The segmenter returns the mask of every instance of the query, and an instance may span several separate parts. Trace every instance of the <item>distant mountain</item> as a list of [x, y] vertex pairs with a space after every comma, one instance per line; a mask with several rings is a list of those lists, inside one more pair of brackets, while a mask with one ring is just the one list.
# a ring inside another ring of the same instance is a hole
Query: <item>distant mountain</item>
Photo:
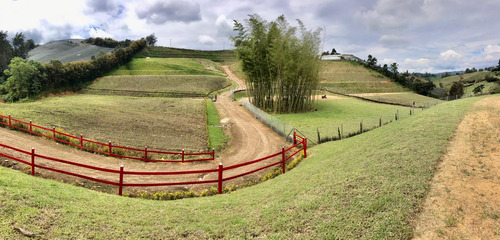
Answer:
[[101, 47], [84, 43], [81, 43], [82, 39], [70, 39], [66, 40], [61, 40], [49, 42], [43, 45], [39, 46], [32, 50], [28, 54], [30, 59], [38, 61], [44, 63], [48, 62], [53, 59], [57, 59], [64, 63], [67, 62], [85, 61], [90, 60], [92, 56], [98, 56], [100, 52], [107, 53], [111, 52], [114, 48], [109, 48]]

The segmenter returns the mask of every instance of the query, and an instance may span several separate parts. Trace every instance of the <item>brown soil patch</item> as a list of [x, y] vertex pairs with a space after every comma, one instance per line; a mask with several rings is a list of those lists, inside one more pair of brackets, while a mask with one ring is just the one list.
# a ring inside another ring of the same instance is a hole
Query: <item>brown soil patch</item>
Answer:
[[447, 151], [432, 182], [431, 188], [423, 209], [416, 223], [415, 238], [421, 239], [500, 239], [500, 97], [492, 97], [478, 101], [475, 105], [475, 110], [467, 115], [459, 125]]

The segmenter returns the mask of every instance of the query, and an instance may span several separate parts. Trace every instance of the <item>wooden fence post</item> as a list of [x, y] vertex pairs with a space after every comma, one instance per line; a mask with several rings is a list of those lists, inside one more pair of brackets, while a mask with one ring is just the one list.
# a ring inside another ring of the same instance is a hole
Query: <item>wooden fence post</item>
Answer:
[[110, 140], [108, 143], [109, 156], [113, 155], [112, 154], [112, 144]]
[[215, 150], [216, 149], [212, 148], [212, 160], [215, 160]]
[[149, 147], [145, 146], [145, 161], [148, 162], [148, 148]]
[[31, 172], [32, 176], [35, 176], [35, 149], [36, 148], [32, 147], [31, 156]]
[[9, 113], [9, 127], [12, 127], [11, 120], [11, 115]]
[[340, 139], [342, 140], [344, 135], [343, 132], [343, 124], [341, 124], [341, 138]]
[[382, 116], [381, 114], [379, 121], [379, 127], [383, 126], [382, 125]]
[[30, 120], [29, 123], [29, 132], [31, 136], [32, 133], [32, 120]]
[[293, 136], [293, 143], [294, 145], [297, 144], [296, 131], [294, 131]]
[[184, 162], [185, 158], [185, 149], [182, 149], [182, 162]]
[[120, 171], [119, 184], [119, 195], [122, 196], [123, 182], [124, 168], [123, 163], [120, 167]]
[[321, 139], [320, 135], [319, 128], [317, 128], [317, 133], [318, 143], [321, 143]]
[[222, 184], [223, 180], [222, 182], [223, 176], [223, 164], [221, 163], [219, 163], [218, 170], [218, 194], [222, 194]]
[[361, 118], [360, 125], [360, 133], [363, 133], [363, 121]]
[[80, 149], [83, 149], [83, 136], [84, 135], [80, 134]]
[[307, 138], [304, 138], [303, 144], [304, 144], [303, 148], [304, 146], [304, 158], [307, 158]]
[[285, 173], [285, 169], [286, 171], [285, 166], [285, 148], [286, 147], [282, 146], [282, 173]]

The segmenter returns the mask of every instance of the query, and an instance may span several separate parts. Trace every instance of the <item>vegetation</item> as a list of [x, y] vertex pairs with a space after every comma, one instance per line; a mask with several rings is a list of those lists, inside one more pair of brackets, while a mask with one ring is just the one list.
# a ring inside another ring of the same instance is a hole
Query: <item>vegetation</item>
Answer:
[[246, 84], [253, 104], [262, 109], [270, 109], [274, 112], [283, 113], [300, 112], [308, 110], [313, 106], [314, 100], [313, 95], [317, 88], [319, 81], [319, 61], [318, 57], [320, 41], [319, 30], [313, 31], [307, 30], [299, 19], [299, 27], [290, 27], [284, 16], [278, 17], [275, 21], [268, 23], [257, 15], [250, 15], [247, 26], [235, 21], [234, 28], [238, 35], [233, 38], [238, 56], [242, 61], [242, 70], [247, 75]]
[[218, 50], [214, 51], [202, 50], [196, 50], [176, 48], [164, 47], [146, 47], [134, 57], [139, 58], [144, 58], [148, 57], [155, 58], [198, 58], [210, 60], [214, 62], [219, 62], [225, 64], [230, 64], [236, 61], [235, 53], [231, 50]]
[[399, 109], [400, 119], [409, 115], [409, 108], [400, 106], [374, 103], [347, 97], [342, 99], [322, 99], [317, 101], [316, 111], [312, 112], [289, 114], [276, 114], [275, 117], [295, 127], [315, 141], [318, 129], [322, 136], [334, 136], [338, 135], [338, 128], [343, 124], [343, 133], [346, 136], [359, 130], [361, 120], [363, 120], [363, 124], [367, 129], [379, 125], [379, 120], [381, 116], [384, 123], [395, 119], [395, 115]]
[[459, 82], [454, 82], [451, 87], [449, 93], [450, 96], [463, 96], [464, 94], [464, 87], [463, 83]]
[[[25, 41], [25, 35], [21, 32], [16, 34], [12, 41], [12, 46], [7, 38], [9, 32], [0, 30], [0, 84], [4, 83], [7, 78], [4, 72], [7, 69], [11, 59], [16, 57], [24, 59], [28, 58], [28, 52], [32, 49], [36, 47], [33, 39], [28, 39], [30, 40]], [[2, 94], [0, 85], [0, 95]]]
[[303, 238], [324, 239], [407, 239], [412, 238], [414, 216], [419, 212], [440, 158], [445, 151], [449, 140], [459, 122], [477, 98], [443, 103], [418, 115], [343, 141], [322, 144], [307, 151], [309, 156], [293, 170], [263, 183], [227, 194], [203, 198], [194, 198], [162, 202], [128, 198], [95, 192], [82, 188], [34, 177], [6, 168], [0, 168], [0, 214], [2, 218], [0, 225], [0, 238], [19, 238], [23, 237], [15, 228], [20, 228], [30, 231], [40, 238], [117, 238], [189, 238], [224, 238], [228, 239], [247, 238], [299, 239]]
[[123, 47], [124, 48], [129, 46], [132, 42], [131, 40], [127, 39], [122, 41], [118, 41], [111, 38], [104, 38], [104, 39], [99, 37], [93, 38], [92, 37], [82, 41], [82, 43], [86, 43], [102, 47], [109, 48]]
[[206, 100], [207, 127], [208, 140], [208, 144], [210, 149], [216, 149], [218, 150], [222, 148], [229, 139], [224, 133], [222, 129], [222, 125], [217, 111], [213, 102], [209, 100]]
[[85, 89], [83, 92], [97, 94], [125, 95], [136, 96], [152, 96], [175, 97], [203, 97], [214, 91], [225, 88], [231, 84], [225, 77], [219, 76], [177, 75], [136, 76], [125, 76], [109, 76], [99, 79]]
[[104, 96], [81, 94], [46, 98], [35, 102], [4, 104], [0, 106], [0, 114], [5, 115], [11, 114], [14, 118], [27, 121], [31, 120], [38, 125], [51, 128], [54, 126], [74, 135], [82, 134], [87, 138], [104, 142], [111, 141], [118, 144], [140, 148], [147, 146], [153, 149], [178, 150], [184, 148], [188, 150], [206, 150], [206, 134], [205, 109], [203, 101], [194, 99], [150, 98], [125, 97], [121, 96]]
[[203, 59], [175, 58], [136, 58], [128, 63], [110, 72], [108, 75], [184, 75], [206, 75], [225, 76], [219, 65], [211, 61]]
[[371, 69], [363, 67], [361, 63], [350, 61], [321, 61], [322, 68], [320, 88], [326, 88], [334, 92], [349, 94], [357, 93], [404, 92], [409, 91], [409, 90], [394, 82], [393, 82], [387, 77]]
[[149, 47], [155, 46], [157, 42], [157, 38], [154, 33], [146, 37], [147, 46], [151, 46]]
[[[457, 82], [461, 82], [464, 88], [464, 94], [471, 95], [495, 93], [495, 89], [500, 86], [500, 79], [494, 72], [484, 71], [476, 71], [469, 73], [461, 74], [439, 78], [433, 80], [448, 92], [450, 91], [453, 85]], [[450, 96], [456, 96], [451, 94], [450, 94]]]
[[[54, 92], [63, 88], [75, 90], [79, 90], [84, 85], [103, 75], [119, 65], [129, 61], [135, 53], [142, 49], [145, 45], [145, 40], [139, 40], [132, 43], [126, 48], [119, 48], [111, 54], [102, 55], [87, 62], [74, 62], [62, 64], [56, 60], [49, 63], [44, 66], [37, 67], [38, 72], [29, 72], [38, 75], [28, 76], [39, 78], [37, 81], [23, 81], [23, 78], [15, 76], [16, 71], [6, 71], [7, 76], [9, 76], [8, 83], [4, 88], [7, 92], [7, 100], [12, 101], [16, 101], [26, 96], [32, 96], [28, 93], [36, 94], [42, 91]], [[8, 67], [12, 69], [23, 65], [18, 61], [14, 61]], [[22, 89], [12, 88], [8, 86], [22, 87]]]
[[431, 106], [436, 105], [443, 102], [442, 100], [421, 95], [411, 92], [403, 92], [399, 93], [395, 93], [379, 95], [373, 94], [375, 95], [361, 96], [363, 98], [385, 103], [402, 105], [409, 106], [413, 106], [414, 103], [416, 107], [427, 107]]

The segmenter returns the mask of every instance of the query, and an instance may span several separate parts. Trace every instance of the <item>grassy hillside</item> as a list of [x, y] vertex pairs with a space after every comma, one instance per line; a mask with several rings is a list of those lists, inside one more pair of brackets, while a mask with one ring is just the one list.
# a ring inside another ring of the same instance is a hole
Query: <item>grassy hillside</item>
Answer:
[[275, 117], [297, 128], [316, 142], [317, 130], [318, 128], [323, 137], [328, 136], [338, 136], [338, 128], [343, 123], [344, 134], [346, 135], [352, 132], [357, 132], [360, 128], [360, 122], [363, 118], [364, 129], [378, 126], [381, 115], [384, 123], [394, 119], [398, 109], [401, 117], [405, 117], [409, 115], [409, 108], [400, 106], [374, 103], [353, 98], [345, 98], [343, 99], [322, 99], [318, 100], [316, 105], [317, 111], [304, 113], [282, 114], [276, 114]]
[[476, 87], [480, 85], [484, 85], [483, 93], [489, 93], [495, 90], [495, 89], [499, 89], [500, 92], [500, 79], [497, 75], [498, 80], [495, 82], [488, 82], [484, 80], [488, 76], [495, 76], [496, 74], [489, 71], [483, 71], [481, 72], [468, 73], [461, 75], [456, 75], [443, 78], [438, 78], [433, 81], [438, 86], [442, 85], [446, 91], [449, 91], [454, 82], [463, 81], [465, 88], [465, 94], [470, 95], [474, 95], [473, 91]]
[[234, 51], [230, 50], [207, 51], [203, 50], [197, 50], [176, 48], [162, 47], [147, 47], [134, 57], [140, 58], [144, 58], [148, 57], [155, 58], [201, 58], [210, 60], [215, 62], [219, 62], [223, 64], [229, 64], [232, 62], [236, 61], [236, 57]]
[[405, 119], [359, 136], [337, 142], [327, 143], [310, 149], [308, 158], [293, 170], [272, 180], [228, 194], [206, 198], [187, 199], [164, 202], [126, 198], [95, 192], [82, 188], [33, 177], [10, 169], [0, 168], [0, 214], [2, 218], [0, 225], [0, 238], [19, 238], [24, 237], [14, 228], [21, 228], [32, 232], [41, 238], [113, 238], [118, 239], [133, 238], [186, 238], [190, 239], [221, 238], [229, 239], [260, 238], [288, 239], [295, 238], [324, 239], [410, 239], [413, 233], [412, 221], [421, 206], [438, 163], [457, 124], [477, 97], [442, 104], [423, 112], [415, 117]]
[[101, 53], [109, 53], [114, 49], [110, 48], [106, 48], [88, 44], [81, 43], [80, 44], [81, 40], [62, 40], [58, 41], [54, 41], [47, 43], [32, 50], [28, 54], [30, 59], [45, 63], [51, 60], [55, 59], [59, 60], [64, 63], [66, 62], [85, 61], [90, 60], [92, 56], [97, 56]]
[[230, 83], [225, 77], [217, 76], [205, 76], [181, 75], [177, 76], [167, 75], [162, 76], [110, 76], [99, 79], [87, 88], [85, 92], [101, 94], [143, 96], [183, 97], [199, 97], [206, 96], [210, 93], [217, 90], [222, 89], [230, 85]]
[[145, 98], [114, 96], [104, 96], [81, 94], [47, 98], [34, 102], [4, 104], [0, 105], [0, 114], [5, 115], [11, 114], [15, 118], [29, 121], [30, 120], [39, 125], [46, 127], [56, 126], [72, 134], [82, 134], [88, 138], [105, 142], [110, 140], [127, 146], [142, 147], [147, 146], [158, 149], [184, 149], [206, 150], [205, 109], [203, 100], [162, 98]]
[[359, 63], [352, 61], [322, 61], [322, 72], [320, 86], [336, 92], [349, 94], [350, 93], [369, 93], [392, 92], [404, 92], [409, 90], [396, 83], [393, 82], [388, 78], [373, 70], [365, 68]]
[[384, 94], [378, 95], [380, 94], [352, 94], [355, 96], [359, 96], [363, 98], [377, 101], [382, 102], [396, 104], [412, 106], [414, 102], [416, 107], [428, 107], [444, 102], [441, 100], [421, 95], [411, 92], [395, 92], [397, 93]]
[[174, 58], [176, 59], [162, 58], [136, 58], [108, 74], [109, 76], [124, 75], [208, 75], [225, 76], [225, 75], [219, 65], [211, 61], [202, 59]]

